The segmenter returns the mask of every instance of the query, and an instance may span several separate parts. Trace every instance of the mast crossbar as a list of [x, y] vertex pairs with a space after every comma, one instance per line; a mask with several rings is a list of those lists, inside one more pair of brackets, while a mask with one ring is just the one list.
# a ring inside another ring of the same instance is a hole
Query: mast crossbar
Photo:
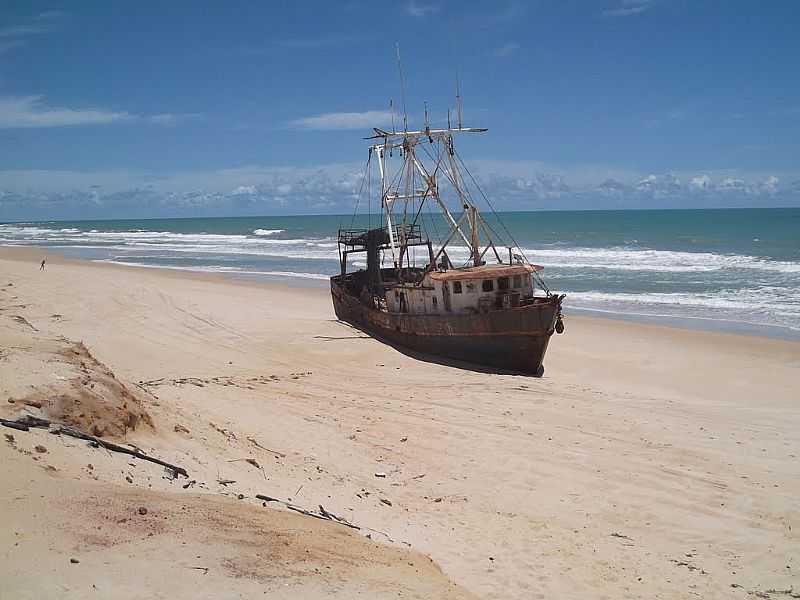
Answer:
[[376, 135], [364, 139], [368, 140], [379, 139], [385, 140], [383, 142], [372, 146], [373, 149], [377, 149], [390, 150], [396, 148], [402, 148], [407, 145], [416, 143], [421, 140], [426, 139], [430, 142], [446, 140], [450, 136], [455, 133], [482, 133], [489, 130], [486, 128], [461, 128], [435, 129], [392, 133], [375, 128]]

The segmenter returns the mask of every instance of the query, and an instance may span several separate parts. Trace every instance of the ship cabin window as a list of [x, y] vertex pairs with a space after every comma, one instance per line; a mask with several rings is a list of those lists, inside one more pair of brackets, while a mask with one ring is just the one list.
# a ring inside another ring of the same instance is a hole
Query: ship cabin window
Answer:
[[504, 290], [508, 290], [509, 288], [509, 278], [507, 277], [501, 277], [499, 278], [498, 279], [498, 289], [502, 291]]
[[482, 285], [482, 290], [485, 292], [489, 292], [493, 291], [494, 287], [494, 280], [483, 280]]
[[514, 275], [513, 278], [513, 287], [516, 288], [521, 288], [522, 286], [522, 279], [521, 275]]
[[467, 293], [474, 293], [476, 292], [476, 288], [475, 283], [471, 281], [467, 281], [466, 284], [466, 289]]
[[432, 301], [433, 307], [437, 307], [438, 305], [438, 299], [436, 296], [432, 296]]
[[462, 282], [458, 281], [454, 281], [453, 286], [453, 293], [456, 294], [461, 294], [462, 292]]

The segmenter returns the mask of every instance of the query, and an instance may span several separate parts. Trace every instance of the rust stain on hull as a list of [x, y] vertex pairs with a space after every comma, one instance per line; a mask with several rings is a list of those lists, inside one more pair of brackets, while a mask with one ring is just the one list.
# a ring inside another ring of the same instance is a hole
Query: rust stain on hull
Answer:
[[560, 311], [561, 297], [551, 296], [527, 305], [475, 314], [455, 314], [451, 315], [390, 313], [365, 304], [349, 293], [340, 276], [331, 278], [331, 290], [336, 317], [376, 337], [421, 353], [449, 358], [499, 369], [541, 375], [543, 371], [543, 361], [550, 338], [554, 332]]

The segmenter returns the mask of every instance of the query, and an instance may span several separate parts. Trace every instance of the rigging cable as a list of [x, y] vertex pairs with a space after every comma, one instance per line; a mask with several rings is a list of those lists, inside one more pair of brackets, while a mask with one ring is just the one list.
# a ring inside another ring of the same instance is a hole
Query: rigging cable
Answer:
[[[350, 228], [352, 229], [354, 225], [355, 218], [357, 213], [365, 183], [368, 177], [372, 155], [372, 148], [370, 148], [369, 151], [360, 187], [356, 197], [356, 202], [352, 217], [351, 218]], [[341, 221], [340, 223], [340, 229], [341, 227]]]
[[[454, 149], [454, 154], [464, 170], [469, 176], [474, 185], [479, 192], [497, 220], [520, 253], [525, 261], [529, 264], [531, 264], [524, 252], [514, 237], [510, 232], [488, 198], [467, 167], [460, 155]], [[548, 296], [551, 296], [551, 291], [535, 270], [532, 275], [539, 283]], [[490, 230], [497, 235], [489, 223], [486, 223]]]

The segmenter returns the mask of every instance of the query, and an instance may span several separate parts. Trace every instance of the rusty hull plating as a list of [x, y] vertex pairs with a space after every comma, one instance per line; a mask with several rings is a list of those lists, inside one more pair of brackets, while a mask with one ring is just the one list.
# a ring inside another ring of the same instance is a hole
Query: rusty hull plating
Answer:
[[365, 303], [348, 290], [348, 275], [331, 277], [331, 289], [336, 317], [369, 334], [393, 344], [428, 355], [438, 356], [503, 370], [539, 375], [543, 374], [543, 361], [549, 342], [560, 316], [562, 296], [536, 298], [533, 302], [512, 308], [491, 310], [484, 313], [450, 315], [393, 313], [377, 309]]

